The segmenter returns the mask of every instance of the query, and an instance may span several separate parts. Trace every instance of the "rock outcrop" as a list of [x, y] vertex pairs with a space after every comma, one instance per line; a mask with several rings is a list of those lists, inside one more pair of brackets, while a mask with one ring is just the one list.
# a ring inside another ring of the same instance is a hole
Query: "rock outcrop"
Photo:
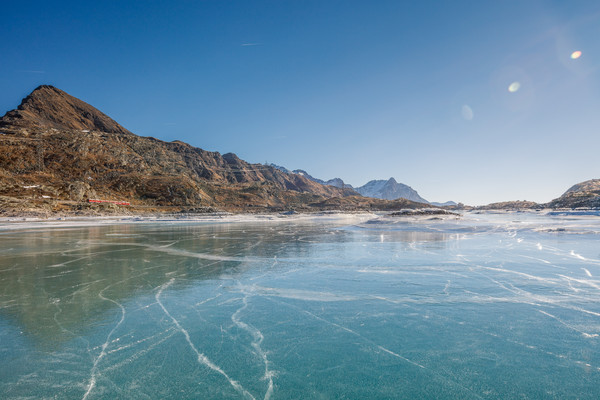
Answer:
[[475, 207], [476, 210], [529, 210], [542, 208], [545, 206], [535, 202], [523, 200], [517, 200], [515, 201], [510, 201], [491, 203], [486, 205]]
[[581, 207], [592, 208], [600, 208], [600, 179], [594, 179], [586, 181], [577, 184], [568, 189], [563, 195], [558, 198], [551, 201], [548, 206], [552, 208], [577, 208]]
[[30, 95], [23, 99], [17, 109], [8, 112], [0, 121], [0, 129], [19, 130], [23, 132], [52, 128], [62, 130], [92, 130], [109, 133], [132, 134], [109, 117], [90, 105], [72, 96], [61, 90], [49, 85], [42, 85], [35, 89]]

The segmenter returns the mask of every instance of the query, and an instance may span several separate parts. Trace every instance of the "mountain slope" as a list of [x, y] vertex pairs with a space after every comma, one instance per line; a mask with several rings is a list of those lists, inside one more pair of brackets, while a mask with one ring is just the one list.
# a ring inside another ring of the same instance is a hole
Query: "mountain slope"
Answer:
[[334, 178], [325, 182], [325, 184], [339, 188], [344, 188], [353, 189], [353, 187], [351, 185], [347, 184], [340, 178]]
[[250, 207], [267, 208], [287, 208], [333, 197], [342, 197], [352, 193], [330, 186], [323, 186], [300, 175], [284, 173], [273, 167], [247, 163], [231, 153], [223, 155], [193, 147], [182, 142], [166, 142], [153, 138], [134, 135], [104, 114], [86, 103], [50, 86], [40, 86], [24, 99], [17, 110], [9, 111], [0, 121], [0, 196], [24, 199], [49, 199], [71, 201], [79, 201], [95, 197], [124, 200], [140, 205], [181, 206], [210, 206], [231, 209], [246, 209]]
[[325, 185], [326, 183], [325, 181], [314, 177], [309, 174], [305, 171], [300, 169], [297, 169], [290, 172], [294, 174], [300, 175], [314, 182], [318, 183], [322, 185]]
[[436, 206], [451, 206], [457, 204], [451, 201], [444, 203], [431, 203], [423, 198], [413, 189], [409, 186], [397, 182], [393, 177], [387, 180], [373, 180], [362, 186], [363, 187], [356, 188], [346, 183], [341, 178], [334, 178], [327, 181], [313, 177], [305, 171], [299, 169], [291, 171], [284, 167], [273, 164], [268, 164], [278, 169], [289, 174], [298, 174], [303, 176], [314, 182], [324, 185], [333, 186], [339, 188], [353, 190], [355, 194], [359, 194], [366, 197], [388, 200], [405, 199], [421, 203], [430, 204]]
[[[283, 172], [290, 174], [297, 174], [305, 177], [312, 181], [323, 185], [327, 185], [336, 187], [342, 189], [353, 189], [352, 185], [346, 184], [341, 178], [335, 178], [325, 181], [321, 179], [313, 177], [309, 173], [304, 170], [298, 169], [291, 171], [285, 167], [281, 166], [272, 163], [270, 164], [265, 164], [276, 168]], [[359, 193], [354, 192], [355, 195]]]
[[42, 85], [37, 88], [23, 100], [16, 110], [9, 111], [0, 121], [0, 129], [44, 129], [51, 128], [63, 130], [75, 129], [80, 130], [95, 130], [110, 133], [130, 134], [131, 133], [109, 117], [90, 105], [52, 86]]
[[594, 179], [586, 181], [577, 184], [568, 189], [563, 195], [558, 198], [551, 201], [548, 206], [552, 208], [566, 208], [589, 207], [597, 208], [600, 207], [600, 179]]

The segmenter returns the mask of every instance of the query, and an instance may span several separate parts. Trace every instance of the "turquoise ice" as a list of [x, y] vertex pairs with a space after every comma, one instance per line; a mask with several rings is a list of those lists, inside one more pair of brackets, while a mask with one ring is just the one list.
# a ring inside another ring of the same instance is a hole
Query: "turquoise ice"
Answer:
[[600, 218], [594, 215], [502, 214], [468, 214], [461, 218], [397, 218], [382, 216], [339, 218], [307, 218], [285, 217], [251, 221], [126, 223], [112, 225], [14, 228], [5, 224], [0, 233], [0, 393], [2, 398], [137, 399], [193, 398], [212, 399], [341, 399], [499, 399], [600, 398]]

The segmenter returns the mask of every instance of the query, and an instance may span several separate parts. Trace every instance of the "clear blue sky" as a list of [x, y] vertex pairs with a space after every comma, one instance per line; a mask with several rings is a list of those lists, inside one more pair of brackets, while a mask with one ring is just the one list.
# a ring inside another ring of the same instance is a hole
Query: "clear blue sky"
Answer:
[[[52, 84], [93, 105], [135, 133], [169, 141], [178, 139], [208, 150], [235, 153], [250, 162], [272, 162], [292, 169], [301, 168], [322, 179], [339, 177], [356, 186], [371, 180], [393, 177], [411, 186], [429, 201], [455, 200], [474, 205], [506, 200], [550, 201], [575, 183], [600, 176], [600, 1], [302, 1], [123, 1], [3, 2], [0, 29], [0, 114], [17, 106], [21, 99], [39, 84]], [[573, 51], [582, 51], [580, 58], [571, 59]]]

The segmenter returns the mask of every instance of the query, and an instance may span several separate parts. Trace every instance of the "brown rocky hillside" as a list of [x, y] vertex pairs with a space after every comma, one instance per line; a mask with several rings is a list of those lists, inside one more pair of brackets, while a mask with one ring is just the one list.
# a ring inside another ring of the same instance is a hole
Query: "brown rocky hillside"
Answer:
[[553, 208], [572, 208], [583, 207], [600, 208], [600, 179], [594, 179], [586, 181], [577, 184], [568, 189], [562, 196], [550, 202], [549, 206]]
[[42, 85], [37, 88], [23, 100], [16, 110], [9, 111], [0, 121], [0, 129], [7, 129], [42, 130], [53, 128], [63, 130], [93, 130], [110, 133], [130, 134], [130, 132], [101, 112], [88, 104], [52, 86]]
[[92, 106], [52, 86], [40, 86], [24, 99], [18, 109], [8, 112], [0, 121], [0, 208], [41, 207], [51, 210], [87, 208], [86, 201], [93, 198], [129, 201], [135, 207], [174, 207], [182, 209], [198, 209], [205, 207], [229, 210], [255, 210], [310, 209], [310, 204], [317, 204], [331, 198], [341, 199], [342, 207], [360, 208], [361, 197], [352, 200], [343, 198], [358, 195], [352, 190], [322, 185], [297, 174], [288, 174], [270, 166], [248, 163], [231, 153], [221, 154], [200, 149], [179, 141], [166, 142], [150, 137], [141, 137], [132, 133]]

